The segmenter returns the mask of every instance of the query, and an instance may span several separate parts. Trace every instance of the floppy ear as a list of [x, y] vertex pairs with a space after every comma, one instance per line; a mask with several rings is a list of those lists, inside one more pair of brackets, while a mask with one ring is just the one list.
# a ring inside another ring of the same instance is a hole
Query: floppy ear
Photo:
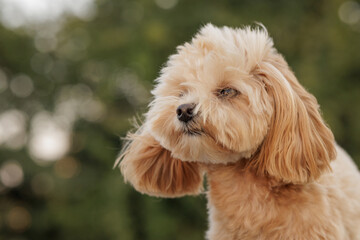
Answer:
[[192, 194], [197, 194], [201, 192], [203, 175], [198, 163], [190, 162], [184, 162], [171, 156], [171, 152], [163, 148], [149, 133], [149, 132], [141, 128], [134, 134], [128, 134], [127, 138], [128, 141], [117, 161], [116, 165], [120, 161], [120, 168], [125, 180], [130, 182], [137, 191], [154, 196], [165, 197], [175, 197]]
[[255, 70], [255, 74], [263, 80], [269, 94], [273, 99], [273, 114], [268, 133], [263, 142], [262, 145], [252, 161], [255, 168], [259, 173], [271, 176], [280, 181], [291, 183], [303, 183], [317, 179], [324, 170], [331, 170], [330, 165], [330, 161], [336, 157], [336, 152], [334, 144], [334, 138], [331, 131], [325, 124], [319, 112], [319, 106], [316, 99], [301, 86], [283, 58], [279, 54], [275, 58], [270, 61], [260, 63], [257, 70]]

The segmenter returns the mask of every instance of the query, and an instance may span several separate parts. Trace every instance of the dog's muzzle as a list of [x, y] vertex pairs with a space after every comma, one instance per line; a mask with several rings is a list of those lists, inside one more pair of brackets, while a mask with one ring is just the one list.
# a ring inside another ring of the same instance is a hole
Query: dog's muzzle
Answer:
[[191, 104], [183, 104], [179, 106], [178, 107], [176, 111], [177, 115], [177, 118], [181, 121], [185, 123], [189, 122], [194, 116], [194, 115], [193, 111], [196, 105], [193, 103], [189, 103]]

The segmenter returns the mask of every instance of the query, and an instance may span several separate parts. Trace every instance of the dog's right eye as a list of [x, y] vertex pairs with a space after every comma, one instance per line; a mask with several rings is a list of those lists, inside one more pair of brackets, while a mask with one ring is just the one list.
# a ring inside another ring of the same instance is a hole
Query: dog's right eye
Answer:
[[220, 89], [218, 92], [218, 96], [221, 97], [234, 97], [239, 94], [239, 93], [240, 92], [235, 89], [227, 87], [227, 88]]

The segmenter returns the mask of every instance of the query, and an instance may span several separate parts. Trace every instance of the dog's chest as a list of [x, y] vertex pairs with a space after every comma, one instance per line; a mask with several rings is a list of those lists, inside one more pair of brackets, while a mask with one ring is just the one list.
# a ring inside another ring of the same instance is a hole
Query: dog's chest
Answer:
[[210, 223], [210, 229], [208, 233], [208, 239], [237, 239], [237, 236], [251, 235], [251, 232], [257, 233], [262, 221], [266, 216], [273, 213], [267, 212], [269, 202], [267, 198], [266, 193], [262, 191], [258, 191], [258, 186], [252, 181], [251, 176], [247, 176], [246, 174], [240, 174], [227, 168], [222, 169], [217, 169], [214, 171], [209, 171], [208, 181], [209, 185], [208, 199], [208, 203]]
[[[208, 199], [208, 203], [210, 223], [210, 228], [207, 234], [207, 238], [211, 240], [259, 239], [297, 239], [295, 238], [285, 238], [298, 234], [298, 236], [304, 236], [304, 232], [310, 236], [314, 236], [316, 231], [323, 232], [331, 231], [332, 221], [330, 216], [334, 214], [331, 209], [325, 196], [319, 187], [315, 185], [300, 189], [295, 187], [284, 187], [280, 189], [271, 189], [262, 179], [258, 179], [252, 174], [244, 172], [240, 172], [235, 168], [224, 167], [214, 170], [208, 171], [209, 186]], [[314, 214], [318, 215], [314, 219]]]

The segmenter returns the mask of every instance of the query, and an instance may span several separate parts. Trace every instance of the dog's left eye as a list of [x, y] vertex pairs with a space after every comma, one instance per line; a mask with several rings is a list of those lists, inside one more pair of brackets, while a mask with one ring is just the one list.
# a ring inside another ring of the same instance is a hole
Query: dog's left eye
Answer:
[[221, 97], [233, 97], [239, 94], [239, 93], [236, 89], [230, 88], [224, 88], [218, 91], [218, 96]]

